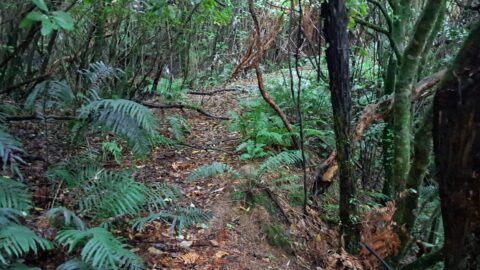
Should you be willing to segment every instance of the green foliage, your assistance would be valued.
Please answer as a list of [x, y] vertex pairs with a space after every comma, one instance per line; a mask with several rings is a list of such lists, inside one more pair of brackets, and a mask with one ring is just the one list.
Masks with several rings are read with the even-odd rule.
[[238, 171], [237, 171], [232, 167], [226, 164], [217, 162], [208, 165], [204, 165], [195, 169], [195, 170], [190, 173], [186, 180], [189, 181], [193, 181], [199, 179], [211, 177], [228, 173], [233, 175], [235, 177], [239, 177], [240, 175]]
[[72, 105], [75, 99], [74, 95], [70, 87], [63, 82], [57, 81], [43, 81], [35, 86], [32, 92], [30, 93], [25, 102], [25, 108], [30, 110], [34, 110], [41, 113], [48, 109], [66, 107]]
[[25, 163], [24, 162], [20, 155], [25, 153], [21, 143], [13, 136], [9, 133], [3, 130], [3, 128], [0, 124], [0, 160], [3, 165], [1, 169], [5, 171], [8, 167], [12, 172], [14, 172], [21, 177], [21, 174], [18, 168], [17, 164], [20, 163]]
[[25, 18], [21, 21], [20, 26], [22, 28], [26, 28], [31, 27], [34, 23], [39, 22], [41, 23], [41, 33], [44, 37], [52, 32], [52, 31], [62, 29], [69, 31], [74, 30], [74, 21], [70, 14], [66, 12], [62, 11], [49, 11], [49, 9], [44, 1], [45, 0], [32, 0], [33, 4], [41, 11], [32, 11], [27, 14]]
[[171, 130], [176, 140], [181, 141], [184, 139], [186, 133], [190, 132], [191, 128], [189, 126], [187, 121], [182, 117], [178, 115], [174, 115], [176, 116], [168, 116], [166, 119], [168, 122], [171, 128]]
[[109, 153], [110, 154], [111, 154], [117, 164], [121, 164], [121, 161], [122, 147], [117, 144], [118, 143], [112, 142], [104, 142], [102, 143], [102, 147], [104, 154], [104, 160], [106, 160]]
[[240, 157], [240, 160], [245, 160], [257, 158], [267, 157], [270, 153], [266, 152], [263, 147], [267, 145], [260, 143], [256, 143], [255, 141], [251, 140], [247, 140], [239, 145], [236, 149], [237, 152], [245, 151], [244, 152]]
[[93, 268], [88, 264], [81, 260], [77, 259], [73, 259], [64, 263], [57, 267], [57, 270], [93, 270]]
[[16, 209], [22, 211], [26, 211], [32, 207], [32, 203], [30, 198], [30, 194], [29, 194], [25, 185], [19, 182], [12, 179], [0, 176], [0, 208], [9, 208]]
[[150, 138], [156, 134], [157, 120], [151, 111], [144, 106], [135, 102], [128, 100], [101, 99], [101, 100], [92, 101], [81, 108], [79, 117], [83, 120], [82, 125], [93, 123], [94, 126], [98, 126], [115, 134], [126, 139], [131, 147], [133, 152], [139, 156], [144, 156], [149, 150], [150, 144]]
[[41, 250], [48, 250], [53, 248], [52, 244], [48, 241], [38, 236], [28, 228], [24, 226], [12, 223], [0, 227], [0, 264], [7, 264], [7, 258], [12, 257], [20, 257], [25, 255], [30, 252], [37, 254]]
[[[77, 246], [82, 245], [81, 257], [82, 261], [90, 265], [95, 269], [110, 269], [114, 270], [119, 269], [126, 269], [130, 270], [144, 269], [143, 263], [140, 257], [139, 257], [129, 250], [127, 245], [123, 243], [122, 239], [114, 236], [108, 231], [102, 228], [97, 227], [86, 230], [66, 230], [62, 231], [57, 235], [56, 240], [57, 241], [64, 246], [68, 246], [68, 252], [71, 253]], [[72, 266], [78, 266], [78, 264], [75, 265], [71, 264], [63, 267], [70, 267], [65, 269], [76, 269]]]
[[302, 160], [301, 153], [300, 151], [285, 151], [270, 157], [261, 164], [257, 172], [257, 176], [259, 177], [265, 173], [266, 172], [278, 169], [279, 167], [283, 165], [287, 166], [291, 165], [298, 164], [303, 161]]
[[175, 227], [180, 234], [183, 229], [194, 224], [208, 221], [211, 217], [211, 213], [202, 210], [197, 208], [191, 207], [178, 207], [157, 213], [150, 214], [149, 216], [139, 219], [134, 223], [133, 228], [136, 230], [142, 230], [146, 224], [156, 220], [162, 220], [171, 223], [171, 229], [172, 233], [175, 232]]
[[[58, 207], [50, 209], [47, 213], [47, 217], [49, 221], [49, 223], [54, 225], [55, 226], [60, 228], [65, 227], [72, 227], [81, 230], [85, 230], [86, 228], [84, 221], [73, 212], [64, 207]], [[58, 223], [59, 219], [61, 219], [60, 222], [59, 221]]]
[[278, 224], [268, 224], [266, 223], [262, 225], [262, 230], [265, 235], [267, 240], [270, 245], [279, 247], [284, 248], [290, 250], [291, 248], [292, 242], [288, 236], [286, 234], [282, 226]]

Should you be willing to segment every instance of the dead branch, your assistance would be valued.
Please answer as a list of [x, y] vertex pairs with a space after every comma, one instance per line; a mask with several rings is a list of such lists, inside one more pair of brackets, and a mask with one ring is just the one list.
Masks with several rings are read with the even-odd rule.
[[219, 93], [228, 92], [243, 92], [243, 93], [247, 92], [246, 90], [237, 88], [224, 88], [222, 89], [216, 89], [209, 91], [204, 92], [200, 91], [190, 91], [186, 94], [195, 95], [212, 96]]
[[182, 104], [158, 104], [154, 103], [142, 102], [142, 106], [143, 105], [150, 108], [163, 109], [185, 109], [197, 111], [199, 113], [207, 117], [215, 119], [224, 120], [230, 120], [230, 118], [229, 117], [215, 116], [206, 111], [201, 108], [192, 105]]

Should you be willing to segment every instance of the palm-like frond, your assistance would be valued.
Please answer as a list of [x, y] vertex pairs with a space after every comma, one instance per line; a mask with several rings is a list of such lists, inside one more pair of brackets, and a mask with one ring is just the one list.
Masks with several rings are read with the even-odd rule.
[[11, 208], [0, 208], [0, 227], [12, 223], [19, 223], [19, 218], [23, 217], [25, 216], [25, 212], [21, 211]]
[[107, 218], [127, 214], [134, 214], [140, 211], [146, 203], [148, 191], [146, 186], [137, 182], [125, 173], [115, 173], [102, 170], [98, 170], [94, 175], [89, 177], [89, 180], [84, 183], [80, 188], [77, 198], [80, 211], [93, 214], [97, 217]]
[[138, 103], [129, 100], [117, 99], [101, 99], [89, 103], [82, 107], [80, 111], [80, 118], [87, 122], [91, 121], [95, 124], [119, 136], [126, 138], [135, 153], [141, 156], [145, 155], [149, 149], [149, 137], [156, 135], [157, 120], [152, 112], [144, 106]]
[[213, 162], [212, 164], [202, 166], [197, 168], [193, 171], [189, 175], [186, 180], [189, 181], [197, 180], [198, 179], [210, 177], [223, 174], [228, 173], [232, 174], [235, 177], [239, 177], [240, 175], [238, 171], [237, 171], [232, 167], [226, 164], [217, 162]]
[[58, 266], [56, 270], [94, 270], [92, 267], [83, 261], [78, 259], [72, 259]]
[[197, 223], [208, 221], [211, 217], [211, 213], [197, 208], [189, 207], [176, 207], [175, 209], [171, 209], [157, 213], [151, 214], [147, 217], [138, 219], [134, 224], [133, 227], [136, 230], [142, 230], [146, 224], [156, 220], [160, 220], [171, 223], [171, 231], [174, 232], [176, 227], [179, 233], [182, 229]]
[[268, 171], [274, 170], [283, 165], [287, 166], [292, 165], [293, 165], [302, 161], [301, 152], [299, 151], [286, 151], [270, 157], [265, 161], [262, 163], [257, 172], [257, 177], [261, 176], [264, 173]]
[[8, 166], [10, 166], [10, 170], [17, 173], [17, 175], [22, 176], [18, 170], [17, 165], [19, 163], [24, 163], [23, 159], [19, 156], [24, 153], [25, 153], [23, 148], [21, 142], [17, 140], [14, 136], [7, 132], [0, 126], [0, 160], [3, 165], [3, 170], [6, 170]]
[[23, 184], [17, 181], [4, 177], [0, 176], [0, 208], [11, 208], [22, 211], [25, 211], [31, 208], [32, 204], [29, 193], [27, 191], [27, 187]]
[[72, 252], [78, 245], [84, 243], [81, 253], [82, 260], [90, 265], [95, 269], [110, 269], [114, 270], [121, 269], [135, 270], [144, 268], [141, 258], [129, 250], [127, 246], [123, 243], [121, 239], [114, 236], [108, 231], [102, 228], [96, 227], [85, 231], [75, 230], [66, 230], [62, 231], [57, 235], [56, 240], [64, 246], [69, 246], [68, 252]]
[[58, 208], [53, 208], [48, 211], [47, 214], [47, 218], [49, 219], [50, 223], [54, 222], [57, 218], [61, 217], [62, 219], [62, 226], [71, 226], [77, 229], [81, 230], [85, 230], [86, 226], [82, 219], [76, 215], [76, 214], [64, 207], [56, 207]]
[[4, 226], [0, 229], [0, 263], [7, 264], [7, 259], [10, 257], [20, 257], [30, 252], [37, 254], [39, 250], [48, 250], [52, 248], [52, 244], [48, 241], [38, 236], [32, 231], [28, 228], [24, 226], [12, 223]]
[[116, 79], [124, 72], [120, 69], [112, 67], [106, 64], [101, 61], [97, 62], [91, 63], [88, 69], [84, 69], [79, 72], [86, 77], [91, 83], [90, 89], [99, 92], [102, 85], [107, 83], [111, 80]]
[[40, 112], [44, 111], [46, 109], [54, 108], [63, 107], [67, 106], [73, 103], [75, 97], [69, 86], [62, 82], [58, 81], [45, 81], [36, 85], [32, 92], [30, 93], [25, 102], [25, 107], [28, 109], [34, 109]]
[[175, 139], [180, 141], [184, 139], [185, 133], [190, 131], [190, 127], [189, 127], [187, 122], [183, 117], [179, 116], [170, 116], [166, 118], [171, 128], [172, 132], [175, 137]]
[[176, 188], [166, 184], [160, 183], [153, 183], [155, 184], [148, 185], [147, 198], [146, 200], [148, 204], [147, 207], [150, 212], [158, 212], [163, 209], [167, 207], [171, 204], [180, 196], [181, 192]]

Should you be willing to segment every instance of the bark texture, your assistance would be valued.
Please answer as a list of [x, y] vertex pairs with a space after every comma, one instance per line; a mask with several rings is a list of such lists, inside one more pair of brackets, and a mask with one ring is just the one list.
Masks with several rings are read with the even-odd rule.
[[324, 31], [328, 47], [326, 51], [332, 106], [334, 118], [334, 128], [336, 140], [337, 156], [339, 167], [340, 189], [340, 207], [341, 233], [343, 237], [346, 250], [353, 254], [358, 253], [359, 241], [359, 226], [356, 222], [357, 218], [357, 209], [355, 195], [355, 180], [352, 161], [352, 147], [350, 142], [351, 126], [351, 87], [349, 71], [349, 42], [347, 30], [347, 12], [345, 7], [345, 3], [341, 0], [331, 0], [324, 4], [322, 9], [325, 21]]
[[480, 113], [480, 23], [477, 23], [459, 53], [452, 68], [447, 74], [442, 85], [436, 94], [434, 102], [434, 117], [433, 126], [435, 158], [437, 169], [437, 177], [440, 187], [440, 194], [445, 237], [444, 251], [445, 257], [445, 269], [480, 269]]

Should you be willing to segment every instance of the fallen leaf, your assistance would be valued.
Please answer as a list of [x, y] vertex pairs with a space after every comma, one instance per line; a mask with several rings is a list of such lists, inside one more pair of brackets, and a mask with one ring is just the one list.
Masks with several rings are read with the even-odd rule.
[[190, 252], [185, 254], [181, 256], [180, 255], [180, 259], [185, 263], [183, 264], [193, 264], [197, 261], [196, 260], [201, 256], [195, 252]]
[[149, 253], [156, 255], [161, 255], [163, 252], [160, 250], [154, 247], [150, 247], [147, 249]]
[[215, 255], [216, 258], [222, 258], [228, 255], [229, 255], [229, 253], [224, 251], [217, 251]]

